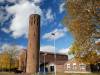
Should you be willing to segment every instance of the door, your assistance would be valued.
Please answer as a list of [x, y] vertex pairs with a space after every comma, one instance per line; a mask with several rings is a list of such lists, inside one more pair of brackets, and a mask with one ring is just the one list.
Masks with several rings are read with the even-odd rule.
[[50, 66], [50, 71], [53, 72], [54, 72], [54, 66]]

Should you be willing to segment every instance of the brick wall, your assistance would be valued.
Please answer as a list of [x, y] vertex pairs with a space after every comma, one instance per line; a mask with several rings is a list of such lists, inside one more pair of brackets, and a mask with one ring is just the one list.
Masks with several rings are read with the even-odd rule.
[[64, 64], [64, 71], [67, 72], [89, 72], [90, 70], [90, 65], [88, 65], [82, 62], [80, 62], [74, 59], [72, 59], [68, 61]]
[[[45, 62], [48, 63], [49, 66], [51, 63], [55, 64], [56, 63], [56, 71], [59, 72], [64, 72], [64, 66], [65, 62], [69, 61], [68, 60], [68, 56], [66, 55], [60, 54], [56, 54], [56, 62], [55, 61], [54, 54], [52, 53], [46, 53], [45, 58]], [[40, 62], [43, 63], [44, 63], [44, 53], [40, 53]], [[49, 67], [48, 68], [49, 70]]]

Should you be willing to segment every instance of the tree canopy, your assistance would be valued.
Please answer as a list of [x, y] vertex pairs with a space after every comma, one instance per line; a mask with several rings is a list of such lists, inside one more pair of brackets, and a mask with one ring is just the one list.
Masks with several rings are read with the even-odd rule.
[[13, 45], [14, 46], [5, 47], [3, 51], [0, 52], [0, 70], [10, 70], [16, 68], [18, 68], [18, 58], [17, 55], [18, 57], [18, 52], [20, 51], [16, 50], [17, 48], [17, 46]]
[[[94, 63], [100, 58], [100, 54], [96, 53], [99, 52], [100, 52], [100, 48], [97, 49], [97, 47], [95, 43], [96, 38], [97, 39], [100, 39], [100, 5], [99, 7], [100, 1], [98, 0], [68, 0], [66, 1], [66, 5], [65, 7], [67, 11], [67, 14], [69, 15], [65, 16], [64, 21], [64, 22], [69, 29], [70, 31], [74, 36], [75, 40], [70, 50], [70, 53], [74, 54], [75, 57], [80, 59], [86, 62], [90, 62], [92, 61]], [[97, 57], [98, 59], [96, 59]]]

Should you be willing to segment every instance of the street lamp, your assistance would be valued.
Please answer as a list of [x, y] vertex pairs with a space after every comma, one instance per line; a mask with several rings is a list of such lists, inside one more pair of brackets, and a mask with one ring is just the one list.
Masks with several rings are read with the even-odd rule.
[[38, 58], [39, 62], [39, 66], [38, 71], [39, 69], [38, 75], [40, 75], [40, 50], [39, 52], [39, 60]]
[[46, 67], [45, 63], [46, 61], [45, 56], [48, 54], [46, 53], [43, 54], [44, 58], [44, 75], [46, 71], [45, 70], [45, 65]]
[[56, 49], [55, 44], [55, 33], [50, 34], [53, 36], [54, 40], [54, 56], [55, 68], [55, 75], [56, 75], [56, 51], [55, 47]]

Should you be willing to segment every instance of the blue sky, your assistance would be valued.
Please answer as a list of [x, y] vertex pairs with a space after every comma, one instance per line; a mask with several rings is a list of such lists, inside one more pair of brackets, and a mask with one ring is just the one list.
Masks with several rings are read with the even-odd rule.
[[[27, 48], [27, 44], [28, 40], [27, 39], [28, 29], [28, 25], [29, 15], [34, 13], [42, 15], [41, 16], [41, 31], [40, 42], [41, 48], [39, 48], [43, 51], [45, 51], [52, 52], [54, 49], [54, 38], [55, 40], [55, 44], [56, 52], [62, 53], [66, 53], [69, 49], [70, 48], [72, 43], [73, 43], [74, 39], [71, 33], [69, 32], [67, 27], [63, 27], [65, 26], [62, 24], [63, 17], [67, 15], [66, 10], [64, 8], [64, 4], [65, 6], [64, 0], [0, 0], [0, 48], [1, 46], [0, 50], [4, 45], [16, 44], [20, 47]], [[55, 33], [55, 37], [51, 36], [51, 33]]]

